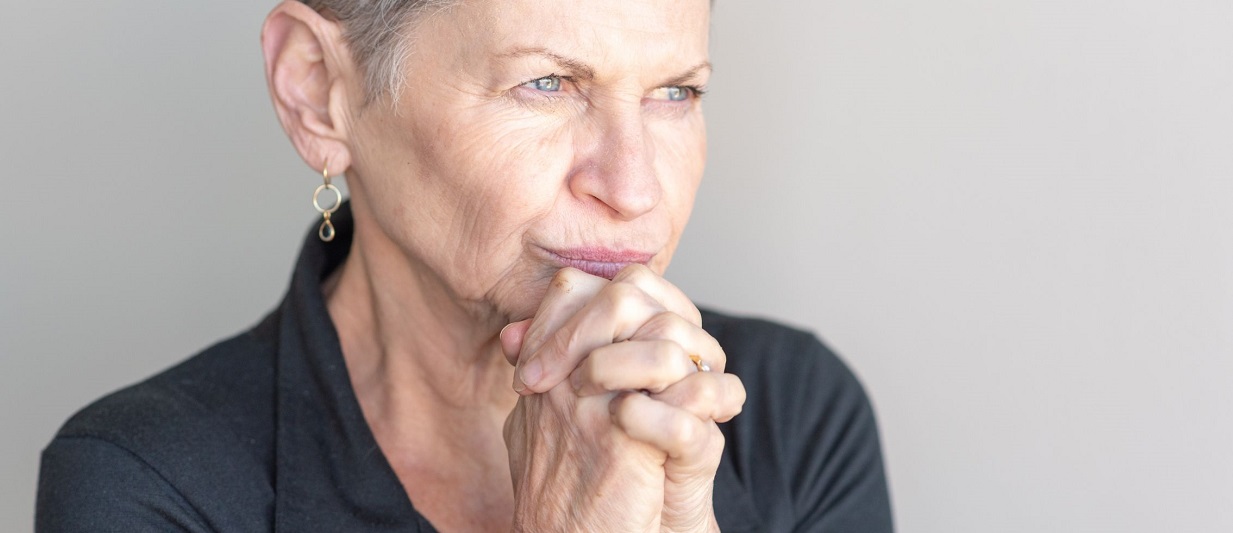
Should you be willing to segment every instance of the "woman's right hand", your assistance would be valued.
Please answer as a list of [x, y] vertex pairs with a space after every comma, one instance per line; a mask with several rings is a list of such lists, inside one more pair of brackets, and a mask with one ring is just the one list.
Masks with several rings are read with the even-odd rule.
[[616, 395], [578, 397], [567, 382], [544, 393], [521, 397], [505, 424], [504, 434], [509, 455], [515, 498], [514, 532], [605, 531], [660, 532], [664, 495], [666, 454], [653, 446], [633, 439], [612, 422], [610, 399]]
[[[634, 440], [614, 424], [610, 406], [617, 393], [580, 397], [568, 381], [558, 383], [541, 394], [523, 394], [507, 420], [504, 429], [515, 493], [514, 531], [604, 531], [659, 532], [663, 502], [665, 453], [648, 444]], [[524, 345], [540, 344], [547, 335], [555, 331], [603, 288], [607, 281], [569, 268], [555, 275], [532, 328], [532, 320], [510, 325], [502, 335], [503, 349], [513, 365]]]
[[[540, 361], [539, 379], [526, 386], [515, 385], [525, 396], [507, 425], [507, 441], [512, 442], [510, 428], [522, 425], [529, 441], [540, 427], [550, 433], [583, 440], [600, 434], [597, 451], [627, 450], [631, 440], [654, 448], [658, 454], [642, 454], [641, 459], [654, 460], [659, 486], [621, 484], [617, 501], [627, 501], [626, 491], [662, 494], [661, 525], [665, 531], [715, 531], [711, 491], [724, 440], [716, 425], [739, 413], [745, 394], [739, 379], [722, 371], [727, 360], [717, 342], [701, 329], [699, 312], [679, 290], [645, 267], [637, 266], [626, 269], [611, 281], [566, 268], [556, 275], [534, 320], [513, 324], [501, 334], [502, 346], [511, 362], [521, 367], [529, 361]], [[620, 470], [625, 460], [638, 461], [637, 454], [608, 457], [557, 455], [553, 458], [573, 464], [546, 465], [567, 470], [597, 469], [600, 480], [611, 470]], [[545, 401], [556, 406], [606, 404], [606, 410], [582, 409], [575, 414], [609, 414], [606, 421], [594, 419], [581, 428], [559, 427], [560, 418], [543, 416]], [[516, 490], [525, 489], [517, 479], [528, 479], [526, 460], [536, 461], [535, 455], [520, 456], [512, 445], [510, 449]], [[699, 354], [716, 372], [698, 373], [688, 357]], [[592, 492], [583, 490], [577, 497], [586, 499]], [[526, 417], [534, 409], [538, 423]], [[605, 529], [626, 530], [609, 524]], [[605, 491], [606, 498], [618, 493]]]

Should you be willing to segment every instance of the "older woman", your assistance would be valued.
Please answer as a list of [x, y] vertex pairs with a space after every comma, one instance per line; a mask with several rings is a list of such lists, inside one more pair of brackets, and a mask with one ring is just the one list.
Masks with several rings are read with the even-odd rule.
[[[705, 163], [705, 127], [699, 99], [708, 76], [708, 1], [491, 0], [310, 0], [282, 2], [268, 17], [262, 35], [270, 91], [279, 119], [297, 151], [323, 178], [313, 198], [323, 217], [303, 247], [286, 300], [259, 325], [153, 378], [102, 400], [72, 418], [44, 453], [37, 518], [40, 531], [887, 531], [889, 506], [872, 411], [854, 377], [814, 337], [773, 324], [699, 312], [685, 295], [662, 278], [686, 222]], [[330, 179], [345, 172], [351, 199], [343, 203]]]

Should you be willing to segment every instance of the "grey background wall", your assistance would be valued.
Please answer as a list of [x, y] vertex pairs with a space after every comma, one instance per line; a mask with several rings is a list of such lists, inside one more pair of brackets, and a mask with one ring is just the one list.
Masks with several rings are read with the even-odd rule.
[[[899, 526], [911, 532], [1233, 532], [1233, 205], [1233, 4], [1225, 0], [913, 1], [904, 0], [720, 1], [714, 23], [716, 73], [708, 107], [713, 154], [693, 222], [670, 276], [700, 303], [787, 320], [821, 333], [861, 375], [879, 409]], [[278, 129], [265, 94], [256, 33], [272, 1], [172, 2], [149, 0], [39, 2], [4, 0], [0, 20], [0, 227], [4, 243], [0, 273], [0, 530], [30, 530], [39, 450], [68, 415], [92, 399], [157, 371], [258, 320], [281, 296], [301, 236], [315, 215], [308, 201], [317, 176], [301, 164]]]

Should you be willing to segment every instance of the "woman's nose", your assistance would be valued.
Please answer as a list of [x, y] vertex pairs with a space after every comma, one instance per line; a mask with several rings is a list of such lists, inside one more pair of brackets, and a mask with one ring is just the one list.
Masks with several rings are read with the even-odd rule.
[[608, 208], [613, 216], [621, 220], [632, 220], [653, 210], [660, 201], [663, 192], [659, 178], [655, 171], [655, 147], [652, 137], [647, 134], [645, 124], [640, 110], [614, 114], [594, 123], [588, 140], [584, 141], [583, 156], [570, 182], [570, 189], [580, 198], [593, 198]]

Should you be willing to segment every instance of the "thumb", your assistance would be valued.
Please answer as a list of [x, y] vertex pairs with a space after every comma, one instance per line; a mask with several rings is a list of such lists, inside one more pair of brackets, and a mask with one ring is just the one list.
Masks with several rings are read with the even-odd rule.
[[526, 334], [530, 327], [532, 319], [527, 319], [520, 321], [511, 323], [504, 327], [499, 334], [502, 350], [508, 362], [512, 365], [517, 365], [519, 356]]

